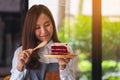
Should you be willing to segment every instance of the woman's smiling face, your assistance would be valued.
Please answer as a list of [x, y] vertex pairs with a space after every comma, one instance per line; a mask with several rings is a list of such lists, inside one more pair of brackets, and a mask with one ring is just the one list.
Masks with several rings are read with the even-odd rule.
[[35, 30], [35, 35], [36, 37], [40, 42], [45, 41], [49, 41], [51, 38], [53, 34], [53, 26], [51, 20], [50, 21], [49, 17], [42, 13], [38, 18], [36, 23]]

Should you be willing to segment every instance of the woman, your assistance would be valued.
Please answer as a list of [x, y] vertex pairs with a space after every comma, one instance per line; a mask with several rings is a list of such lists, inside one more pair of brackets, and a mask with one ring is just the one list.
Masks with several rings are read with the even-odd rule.
[[[73, 68], [73, 64], [72, 60], [66, 59], [49, 59], [44, 57], [43, 55], [45, 54], [49, 54], [50, 50], [50, 45], [55, 42], [60, 42], [57, 36], [55, 23], [52, 15], [50, 11], [46, 6], [42, 5], [35, 5], [31, 7], [27, 13], [26, 16], [23, 28], [22, 37], [22, 46], [16, 49], [13, 59], [11, 72], [11, 76], [10, 80], [45, 80], [46, 78], [46, 74], [49, 72], [59, 72], [59, 74], [60, 80], [75, 80], [75, 77]], [[33, 47], [34, 48], [40, 43], [44, 41], [48, 41], [46, 42], [48, 43], [41, 48], [37, 50], [33, 51]], [[72, 54], [72, 49], [70, 51]]]

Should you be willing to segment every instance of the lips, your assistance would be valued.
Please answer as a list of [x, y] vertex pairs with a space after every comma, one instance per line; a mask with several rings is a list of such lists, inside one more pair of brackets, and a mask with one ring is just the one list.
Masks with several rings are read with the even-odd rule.
[[43, 35], [39, 37], [42, 39], [48, 39], [49, 37], [48, 33], [47, 35]]
[[47, 34], [46, 35], [42, 35], [39, 37], [48, 37], [50, 35]]

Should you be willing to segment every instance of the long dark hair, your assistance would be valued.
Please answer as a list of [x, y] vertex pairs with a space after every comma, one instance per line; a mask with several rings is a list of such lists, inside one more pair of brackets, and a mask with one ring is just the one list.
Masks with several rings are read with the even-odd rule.
[[[36, 23], [38, 18], [42, 13], [46, 15], [46, 17], [47, 15], [50, 20], [51, 20], [53, 27], [53, 34], [51, 38], [54, 42], [60, 42], [58, 39], [57, 35], [56, 28], [55, 24], [54, 19], [51, 12], [46, 6], [42, 5], [33, 5], [28, 11], [26, 15], [23, 27], [22, 38], [22, 49], [24, 50], [29, 48], [33, 48], [37, 46], [38, 45], [38, 41], [36, 37], [35, 36], [35, 31], [34, 33]], [[39, 57], [36, 53], [35, 51], [31, 56], [30, 61], [26, 66], [28, 68], [32, 68], [33, 64], [34, 66], [36, 62], [36, 65]]]

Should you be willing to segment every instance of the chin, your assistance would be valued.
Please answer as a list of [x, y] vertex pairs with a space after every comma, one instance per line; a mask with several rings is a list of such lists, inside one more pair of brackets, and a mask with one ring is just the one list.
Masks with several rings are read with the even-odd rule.
[[39, 40], [42, 41], [49, 41], [51, 39], [41, 39], [43, 40]]
[[41, 41], [50, 41], [51, 37], [50, 36], [48, 37], [42, 37], [38, 39]]

